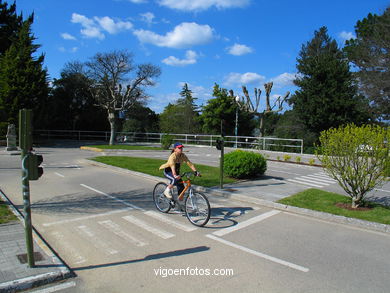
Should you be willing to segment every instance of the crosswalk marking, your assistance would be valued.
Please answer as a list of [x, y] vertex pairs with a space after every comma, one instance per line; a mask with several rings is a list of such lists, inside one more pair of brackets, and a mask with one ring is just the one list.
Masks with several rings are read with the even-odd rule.
[[106, 220], [104, 221], [99, 221], [98, 223], [112, 232], [121, 238], [137, 246], [141, 247], [146, 245], [149, 244], [145, 242], [138, 239], [122, 230], [120, 226], [116, 223], [110, 220]]
[[97, 249], [102, 249], [105, 253], [110, 255], [118, 253], [118, 251], [112, 248], [105, 242], [100, 238], [95, 235], [91, 229], [84, 225], [82, 225], [77, 227], [77, 232], [83, 237], [87, 237]]
[[303, 176], [300, 178], [304, 178], [312, 180], [319, 181], [319, 183], [323, 182], [329, 185], [330, 184], [336, 183], [335, 182], [335, 180], [332, 180], [321, 177], [315, 177], [311, 175], [306, 175], [308, 176]]
[[76, 260], [75, 263], [76, 264], [80, 264], [86, 262], [86, 259], [82, 256], [79, 253], [69, 242], [62, 233], [58, 232], [59, 231], [55, 231], [51, 233], [54, 237], [60, 244], [63, 248], [69, 252], [71, 256], [72, 257]]
[[291, 182], [298, 183], [311, 186], [320, 188], [324, 187], [322, 185], [312, 184], [313, 183], [304, 182], [292, 179], [287, 179], [287, 181]]
[[144, 213], [144, 214], [154, 218], [172, 226], [176, 228], [180, 229], [184, 231], [189, 232], [193, 231], [197, 229], [196, 227], [187, 225], [180, 223], [175, 220], [158, 212], [154, 211], [148, 211]]
[[165, 231], [161, 229], [156, 228], [141, 220], [136, 218], [136, 217], [130, 215], [128, 216], [122, 217], [122, 218], [131, 223], [136, 225], [141, 228], [145, 229], [145, 230], [154, 234], [164, 239], [168, 239], [175, 236], [175, 235], [169, 232]]

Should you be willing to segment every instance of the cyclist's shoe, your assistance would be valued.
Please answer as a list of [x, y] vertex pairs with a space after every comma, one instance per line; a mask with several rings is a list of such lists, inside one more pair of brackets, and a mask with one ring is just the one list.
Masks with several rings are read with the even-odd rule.
[[171, 199], [169, 203], [171, 207], [171, 208], [175, 208], [176, 204], [174, 200]]
[[170, 189], [168, 188], [167, 187], [163, 193], [168, 199], [172, 199], [172, 194]]

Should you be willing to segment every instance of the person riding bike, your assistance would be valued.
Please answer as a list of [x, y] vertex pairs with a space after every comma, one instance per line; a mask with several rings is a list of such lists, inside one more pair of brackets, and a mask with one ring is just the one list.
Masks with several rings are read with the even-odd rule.
[[174, 185], [176, 185], [178, 190], [178, 194], [180, 195], [184, 188], [184, 185], [180, 179], [180, 165], [184, 162], [194, 171], [196, 176], [199, 176], [200, 174], [196, 169], [192, 162], [188, 158], [183, 152], [183, 147], [182, 143], [176, 142], [174, 146], [170, 156], [169, 155], [168, 161], [159, 167], [159, 170], [163, 170], [164, 176], [170, 180], [168, 185], [164, 193], [164, 194], [168, 199], [172, 199], [172, 190]]

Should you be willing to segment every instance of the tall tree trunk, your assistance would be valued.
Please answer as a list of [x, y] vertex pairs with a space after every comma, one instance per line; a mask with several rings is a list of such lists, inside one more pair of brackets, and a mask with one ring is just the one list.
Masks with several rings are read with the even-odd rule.
[[115, 131], [116, 121], [115, 116], [115, 112], [111, 110], [108, 110], [108, 118], [110, 125], [110, 136], [109, 145], [114, 145], [115, 143], [115, 137], [116, 135]]

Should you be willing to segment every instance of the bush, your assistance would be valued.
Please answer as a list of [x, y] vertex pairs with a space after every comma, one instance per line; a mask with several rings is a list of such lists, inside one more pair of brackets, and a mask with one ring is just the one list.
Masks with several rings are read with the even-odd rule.
[[224, 170], [225, 174], [231, 177], [236, 178], [251, 178], [260, 175], [264, 174], [267, 168], [267, 163], [265, 158], [260, 154], [252, 152], [239, 150], [226, 154], [224, 157]]
[[300, 163], [301, 161], [301, 157], [297, 156], [295, 160], [296, 160], [297, 163]]
[[161, 147], [164, 149], [169, 149], [173, 142], [174, 137], [170, 135], [163, 135], [161, 139]]
[[284, 160], [285, 161], [289, 161], [291, 158], [291, 156], [286, 154], [283, 156]]

